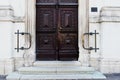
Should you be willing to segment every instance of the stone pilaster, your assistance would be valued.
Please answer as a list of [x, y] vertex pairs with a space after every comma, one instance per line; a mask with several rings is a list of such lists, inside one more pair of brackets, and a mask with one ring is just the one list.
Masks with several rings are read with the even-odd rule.
[[[25, 62], [25, 66], [31, 66], [32, 64], [35, 60], [35, 9], [36, 11], [35, 6], [36, 0], [26, 0], [26, 13], [25, 17], [26, 15], [25, 24], [25, 32], [27, 32], [31, 34], [32, 38], [32, 43], [31, 41], [32, 45], [30, 49], [25, 51], [24, 58]], [[27, 47], [29, 45], [28, 41], [29, 43], [29, 39], [26, 35], [25, 39], [25, 43]]]
[[13, 54], [13, 43], [12, 45], [13, 41], [12, 42], [13, 38], [13, 30], [12, 32], [13, 28], [13, 20], [14, 22], [13, 15], [13, 10], [11, 6], [0, 6], [0, 38], [1, 36], [0, 43], [0, 66], [1, 64], [0, 69], [0, 74], [2, 75], [6, 74], [6, 76], [9, 72], [10, 74], [14, 69], [14, 59], [12, 58]]

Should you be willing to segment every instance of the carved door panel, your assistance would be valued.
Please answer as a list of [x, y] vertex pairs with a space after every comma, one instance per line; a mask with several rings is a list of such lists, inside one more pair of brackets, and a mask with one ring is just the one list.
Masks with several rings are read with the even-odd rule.
[[42, 6], [37, 6], [37, 10], [36, 13], [37, 11], [36, 18], [36, 27], [37, 25], [36, 30], [36, 51], [37, 55], [36, 56], [37, 60], [56, 60], [56, 13], [55, 8], [52, 7], [54, 6], [44, 6], [40, 7]]
[[37, 0], [36, 13], [36, 59], [39, 60], [77, 60], [78, 58], [78, 9], [76, 4], [77, 2], [77, 0]]
[[59, 9], [59, 21], [60, 19], [59, 23], [59, 27], [58, 25], [59, 29], [59, 35], [58, 33], [59, 39], [59, 59], [62, 60], [77, 60], [78, 58], [78, 18], [77, 20], [78, 16], [77, 7], [73, 6], [65, 6], [67, 7], [61, 6]]

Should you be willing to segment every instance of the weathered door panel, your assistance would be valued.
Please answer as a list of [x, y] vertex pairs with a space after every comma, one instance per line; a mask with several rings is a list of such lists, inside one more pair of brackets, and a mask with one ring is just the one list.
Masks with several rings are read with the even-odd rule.
[[77, 60], [78, 56], [78, 22], [77, 18], [78, 16], [77, 7], [73, 6], [60, 6], [59, 11], [59, 21], [60, 19], [58, 28], [59, 30], [58, 29], [59, 33], [58, 31], [59, 35], [58, 33], [59, 38], [59, 59], [62, 60]]
[[43, 6], [39, 6], [37, 7], [36, 22], [36, 50], [37, 54], [36, 56], [38, 60], [56, 60], [56, 13], [54, 7], [55, 6], [45, 6], [47, 7]]
[[36, 13], [36, 55], [37, 60], [77, 60], [78, 58], [78, 9], [76, 3], [77, 0], [68, 0], [70, 1], [64, 0], [37, 0]]
[[56, 12], [54, 8], [54, 6], [45, 6], [47, 7], [43, 6], [38, 6], [37, 9], [36, 14], [37, 12], [36, 17], [36, 27], [37, 25], [36, 31], [43, 32], [55, 32], [56, 26]]

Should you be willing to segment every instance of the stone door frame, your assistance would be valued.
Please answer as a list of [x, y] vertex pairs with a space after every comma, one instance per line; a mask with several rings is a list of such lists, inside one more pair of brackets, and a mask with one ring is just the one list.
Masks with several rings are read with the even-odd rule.
[[[88, 66], [89, 64], [89, 56], [88, 51], [84, 50], [82, 47], [82, 35], [86, 32], [88, 32], [89, 28], [89, 14], [88, 16], [89, 12], [89, 0], [78, 0], [79, 4], [78, 5], [78, 30], [79, 28], [78, 33], [79, 36], [78, 37], [79, 53], [79, 57], [78, 62], [79, 60], [82, 64], [83, 65]], [[35, 43], [36, 39], [35, 41], [36, 37], [35, 39], [36, 35], [36, 0], [26, 0], [26, 4], [25, 2], [26, 8], [25, 20], [25, 24], [26, 28], [25, 26], [25, 31], [31, 33], [32, 37], [32, 45], [31, 49], [25, 51], [25, 55], [28, 57], [25, 57], [25, 60], [28, 62], [25, 64], [29, 65], [36, 61]], [[28, 44], [29, 46], [28, 40], [27, 36], [26, 38], [25, 36], [25, 44]], [[88, 43], [88, 39], [86, 39], [87, 44]], [[88, 46], [88, 44], [85, 45]]]

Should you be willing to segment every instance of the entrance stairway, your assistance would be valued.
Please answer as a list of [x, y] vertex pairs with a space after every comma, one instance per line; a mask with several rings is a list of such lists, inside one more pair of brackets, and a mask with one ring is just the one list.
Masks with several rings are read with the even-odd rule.
[[19, 71], [12, 73], [11, 74], [7, 76], [7, 80], [104, 80], [106, 79], [104, 75], [97, 71], [95, 71], [95, 69], [91, 67], [81, 67], [80, 63], [77, 61], [38, 61], [40, 62], [35, 62], [33, 67], [23, 67], [17, 70]]

